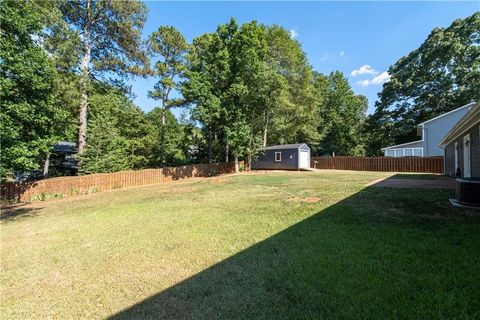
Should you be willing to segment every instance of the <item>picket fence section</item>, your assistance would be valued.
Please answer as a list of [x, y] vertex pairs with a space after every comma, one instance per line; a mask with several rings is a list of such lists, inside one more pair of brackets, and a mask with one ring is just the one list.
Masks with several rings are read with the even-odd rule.
[[10, 182], [2, 184], [0, 190], [0, 197], [3, 202], [22, 202], [40, 200], [45, 200], [51, 198], [61, 198], [84, 194], [92, 193], [137, 186], [166, 183], [171, 181], [199, 177], [205, 177], [234, 172], [234, 163], [215, 163], [209, 164], [188, 165], [177, 167], [168, 167], [160, 169], [150, 169], [135, 171], [125, 171], [112, 173], [94, 174], [82, 176], [62, 177], [51, 178], [32, 182], [22, 182], [20, 183]]
[[343, 170], [370, 171], [403, 172], [430, 173], [444, 173], [444, 164], [443, 157], [403, 157], [399, 158], [389, 157], [340, 157], [313, 157], [311, 163], [312, 168], [320, 169]]

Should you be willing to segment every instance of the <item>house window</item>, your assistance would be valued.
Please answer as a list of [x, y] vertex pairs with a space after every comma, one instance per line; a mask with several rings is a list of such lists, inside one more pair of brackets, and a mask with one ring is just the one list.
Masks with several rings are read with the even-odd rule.
[[393, 157], [394, 155], [394, 150], [386, 150], [386, 152], [385, 156], [389, 157]]
[[414, 148], [413, 151], [413, 155], [416, 156], [422, 157], [423, 155], [423, 148]]
[[275, 152], [275, 160], [276, 162], [280, 162], [281, 160], [281, 152]]
[[404, 154], [403, 155], [404, 149], [396, 149], [395, 152], [395, 157], [402, 157]]
[[407, 148], [409, 149], [405, 149], [405, 156], [413, 156], [413, 149]]

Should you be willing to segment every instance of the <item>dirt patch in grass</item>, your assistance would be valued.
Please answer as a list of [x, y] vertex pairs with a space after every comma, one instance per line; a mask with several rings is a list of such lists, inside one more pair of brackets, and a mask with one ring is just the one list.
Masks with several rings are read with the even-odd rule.
[[307, 197], [303, 199], [302, 202], [309, 203], [316, 203], [320, 201], [320, 198], [318, 197]]
[[290, 196], [288, 199], [289, 202], [298, 202], [302, 199], [300, 197], [296, 196]]
[[210, 180], [210, 183], [217, 184], [222, 184], [226, 183], [225, 179], [221, 178], [218, 178]]
[[160, 193], [173, 193], [177, 194], [182, 193], [188, 193], [193, 192], [198, 190], [197, 188], [189, 187], [185, 187], [184, 188], [180, 188], [162, 189], [157, 191]]
[[298, 196], [290, 196], [288, 199], [289, 202], [293, 202], [298, 203], [298, 202], [307, 203], [316, 203], [320, 201], [321, 199], [318, 197], [314, 197], [312, 196], [303, 198]]

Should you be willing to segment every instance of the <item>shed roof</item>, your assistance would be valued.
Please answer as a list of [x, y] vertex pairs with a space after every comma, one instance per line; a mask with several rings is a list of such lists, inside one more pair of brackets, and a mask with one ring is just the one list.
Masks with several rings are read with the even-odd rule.
[[266, 147], [265, 150], [275, 150], [292, 149], [297, 149], [301, 146], [307, 144], [301, 143], [296, 143], [298, 144], [293, 144], [275, 145]]

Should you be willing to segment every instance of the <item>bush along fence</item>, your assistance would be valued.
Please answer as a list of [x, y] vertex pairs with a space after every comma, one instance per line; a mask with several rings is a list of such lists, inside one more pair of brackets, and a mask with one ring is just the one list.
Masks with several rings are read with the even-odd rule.
[[399, 158], [387, 157], [341, 157], [313, 157], [311, 163], [311, 168], [322, 169], [345, 170], [368, 171], [404, 172], [431, 173], [444, 173], [444, 162], [443, 157], [403, 157]]
[[189, 165], [177, 167], [169, 167], [158, 169], [150, 169], [135, 171], [126, 171], [111, 173], [94, 174], [82, 176], [64, 177], [59, 177], [30, 182], [22, 182], [20, 183], [10, 182], [2, 184], [0, 189], [2, 202], [23, 202], [69, 197], [77, 195], [92, 193], [143, 185], [167, 183], [171, 181], [199, 177], [207, 177], [234, 172], [234, 163], [214, 163], [208, 164]]

